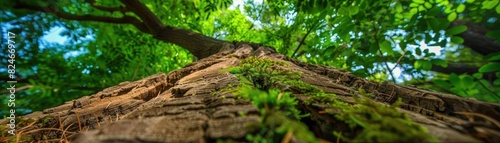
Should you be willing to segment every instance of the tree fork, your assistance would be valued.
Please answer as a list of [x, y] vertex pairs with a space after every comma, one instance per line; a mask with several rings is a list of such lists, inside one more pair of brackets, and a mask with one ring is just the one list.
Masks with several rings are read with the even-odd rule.
[[[213, 38], [187, 30], [175, 27], [164, 25], [158, 17], [151, 12], [152, 11], [142, 3], [137, 0], [120, 0], [126, 6], [124, 11], [131, 11], [140, 18], [140, 20], [134, 17], [126, 15], [120, 18], [101, 16], [72, 14], [60, 11], [55, 5], [43, 6], [36, 6], [19, 1], [15, 1], [15, 5], [14, 8], [18, 8], [44, 12], [54, 14], [60, 18], [69, 20], [92, 21], [120, 24], [132, 24], [142, 32], [153, 35], [154, 38], [165, 42], [174, 44], [186, 49], [199, 59], [207, 57], [218, 52], [222, 49], [234, 48], [233, 43]], [[102, 9], [105, 7], [100, 7], [98, 8]], [[111, 9], [110, 7], [105, 9]]]

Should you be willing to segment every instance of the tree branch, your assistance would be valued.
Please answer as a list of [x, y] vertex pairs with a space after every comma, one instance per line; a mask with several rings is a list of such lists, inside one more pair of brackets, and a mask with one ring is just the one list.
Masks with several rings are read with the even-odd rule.
[[[373, 37], [378, 48], [378, 52], [380, 53], [379, 56], [384, 60], [384, 64], [389, 73], [390, 77], [391, 76], [393, 83], [396, 83], [396, 79], [393, 73], [393, 72], [390, 67], [389, 67], [387, 58], [384, 56], [380, 46], [380, 43], [377, 37], [379, 31], [378, 30], [375, 23], [373, 23], [373, 27], [375, 31], [375, 35], [374, 33]], [[397, 67], [397, 64], [396, 65]]]
[[317, 21], [309, 28], [311, 29], [308, 29], [306, 33], [302, 39], [301, 40], [299, 44], [292, 54], [291, 57], [295, 57], [296, 54], [301, 46], [302, 45], [304, 44], [305, 40], [307, 37], [311, 32], [313, 30], [317, 23], [320, 23]]
[[[54, 5], [50, 5], [45, 7], [31, 5], [17, 1], [15, 8], [22, 8], [54, 14], [60, 18], [69, 20], [90, 21], [123, 24], [132, 24], [142, 32], [153, 35], [154, 38], [168, 43], [172, 43], [186, 49], [199, 59], [207, 57], [218, 52], [222, 49], [229, 49], [235, 46], [230, 42], [220, 40], [187, 30], [170, 26], [166, 26], [160, 21], [158, 17], [151, 12], [146, 6], [137, 0], [120, 0], [126, 7], [126, 9], [136, 14], [142, 21], [142, 22], [138, 19], [131, 16], [125, 16], [121, 18], [87, 15], [78, 15], [62, 12], [56, 9]], [[91, 0], [87, 1], [93, 2]]]
[[64, 19], [70, 20], [87, 21], [94, 21], [110, 23], [121, 24], [131, 24], [138, 28], [141, 32], [147, 33], [151, 33], [150, 32], [147, 28], [142, 22], [135, 18], [131, 16], [124, 16], [120, 18], [108, 17], [103, 16], [83, 15], [78, 15], [62, 12], [50, 5], [44, 7], [31, 5], [17, 1], [16, 6], [15, 4], [14, 8], [26, 9], [43, 12], [55, 14], [58, 17]]
[[220, 49], [231, 48], [235, 46], [229, 42], [220, 40], [187, 30], [170, 26], [166, 26], [161, 22], [157, 16], [153, 14], [149, 8], [148, 8], [142, 3], [137, 0], [119, 0], [127, 6], [125, 7], [134, 13], [143, 20], [144, 23], [151, 32], [156, 39], [166, 42], [175, 44], [184, 48], [191, 52], [195, 56], [200, 59], [207, 57], [220, 51]]
[[155, 36], [157, 35], [157, 33], [153, 33], [153, 31], [157, 31], [165, 26], [156, 15], [155, 16], [149, 8], [148, 8], [142, 3], [137, 0], [120, 0], [124, 5], [125, 3], [126, 8], [136, 14], [144, 23], [151, 33]]

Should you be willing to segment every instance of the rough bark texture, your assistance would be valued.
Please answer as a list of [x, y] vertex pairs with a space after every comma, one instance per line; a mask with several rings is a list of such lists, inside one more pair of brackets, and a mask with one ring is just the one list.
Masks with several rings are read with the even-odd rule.
[[[352, 96], [357, 94], [358, 88], [362, 88], [368, 93], [375, 95], [374, 99], [382, 104], [389, 104], [395, 102], [397, 98], [402, 98], [404, 102], [400, 111], [408, 114], [413, 121], [427, 128], [432, 135], [445, 142], [500, 142], [500, 129], [489, 120], [476, 116], [465, 116], [457, 113], [463, 112], [477, 114], [486, 115], [494, 119], [500, 118], [500, 105], [473, 100], [413, 87], [396, 85], [391, 83], [377, 83], [357, 77], [347, 72], [328, 67], [312, 65], [298, 62], [276, 53], [273, 49], [257, 45], [237, 43], [236, 49], [226, 50], [191, 64], [182, 69], [172, 71], [168, 75], [161, 73], [133, 82], [126, 82], [116, 86], [108, 88], [96, 94], [67, 102], [63, 105], [27, 115], [23, 118], [34, 120], [35, 124], [26, 128], [17, 127], [19, 131], [29, 132], [21, 135], [37, 141], [66, 138], [75, 142], [95, 143], [102, 142], [212, 142], [218, 139], [233, 139], [237, 141], [245, 141], [246, 124], [260, 121], [258, 109], [247, 100], [236, 98], [229, 93], [221, 93], [213, 95], [212, 93], [226, 87], [230, 84], [238, 84], [238, 79], [234, 75], [220, 70], [238, 64], [240, 60], [250, 56], [264, 57], [290, 63], [289, 70], [299, 71], [303, 73], [301, 79], [305, 82], [316, 86], [327, 93], [334, 93], [341, 101], [356, 104]], [[320, 103], [304, 104], [308, 97], [298, 93], [293, 95], [299, 98], [300, 104], [300, 109], [311, 114], [306, 123], [316, 136], [335, 143], [336, 139], [332, 134], [333, 130], [347, 130], [345, 125], [331, 115], [319, 113], [331, 107]], [[63, 129], [66, 133], [56, 130], [43, 130], [48, 128]], [[4, 126], [7, 121], [0, 121]]]

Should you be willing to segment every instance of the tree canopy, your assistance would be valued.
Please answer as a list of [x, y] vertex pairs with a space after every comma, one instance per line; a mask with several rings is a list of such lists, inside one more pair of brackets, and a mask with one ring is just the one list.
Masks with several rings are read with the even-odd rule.
[[[0, 52], [2, 65], [0, 75], [2, 82], [16, 80], [16, 107], [20, 112], [27, 113], [58, 105], [69, 100], [94, 93], [110, 86], [117, 85], [122, 82], [137, 80], [156, 73], [169, 71], [180, 68], [194, 60], [205, 57], [214, 52], [202, 49], [219, 46], [218, 41], [243, 41], [262, 44], [273, 47], [280, 53], [304, 62], [334, 67], [349, 71], [361, 77], [380, 82], [395, 82], [399, 84], [409, 84], [469, 98], [492, 102], [500, 102], [500, 26], [500, 7], [499, 0], [361, 0], [334, 1], [326, 0], [266, 0], [262, 1], [200, 0], [173, 0], [169, 1], [137, 0], [36, 0], [5, 0], [0, 2], [0, 22], [2, 29], [2, 47], [7, 47], [7, 32], [15, 33], [15, 61], [9, 60], [7, 51]], [[44, 38], [52, 29], [64, 29], [59, 35], [69, 38], [62, 43], [47, 42]], [[209, 46], [197, 45], [192, 42], [209, 36]], [[8, 72], [8, 64], [15, 64], [16, 73], [12, 78]], [[174, 35], [184, 32], [193, 35], [199, 34], [199, 37], [184, 37], [180, 40], [175, 38], [187, 35]], [[7, 94], [9, 85], [2, 83], [2, 94]], [[170, 33], [156, 33], [155, 28], [170, 30]], [[7, 96], [2, 96], [2, 107], [7, 105]], [[156, 16], [147, 22], [144, 17]], [[150, 11], [141, 11], [141, 5]], [[137, 9], [129, 6], [137, 4]]]

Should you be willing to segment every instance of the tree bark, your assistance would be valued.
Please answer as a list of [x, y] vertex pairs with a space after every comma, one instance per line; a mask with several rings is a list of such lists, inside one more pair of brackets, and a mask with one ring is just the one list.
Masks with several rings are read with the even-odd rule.
[[[26, 115], [19, 119], [26, 122], [17, 127], [17, 132], [23, 137], [28, 138], [32, 141], [65, 140], [93, 143], [103, 142], [213, 142], [219, 139], [232, 139], [238, 141], [246, 141], [245, 136], [248, 132], [247, 124], [261, 121], [260, 114], [256, 107], [247, 100], [234, 97], [231, 93], [224, 92], [216, 94], [212, 93], [239, 82], [237, 77], [221, 70], [238, 64], [240, 60], [252, 56], [290, 63], [289, 70], [303, 72], [301, 80], [317, 87], [327, 93], [334, 93], [338, 99], [351, 104], [357, 104], [352, 96], [359, 95], [357, 88], [363, 88], [366, 92], [374, 95], [373, 100], [383, 104], [391, 104], [401, 97], [403, 102], [399, 111], [408, 114], [413, 121], [428, 129], [430, 134], [445, 142], [500, 142], [500, 129], [492, 124], [496, 122], [482, 117], [489, 117], [495, 119], [500, 118], [500, 105], [495, 103], [488, 103], [470, 99], [460, 98], [454, 95], [440, 93], [423, 89], [386, 83], [378, 83], [366, 80], [355, 76], [350, 73], [329, 67], [312, 65], [293, 60], [275, 52], [272, 48], [264, 47], [257, 45], [238, 43], [236, 48], [223, 51], [201, 60], [188, 65], [184, 68], [170, 72], [168, 75], [161, 73], [133, 82], [125, 82], [113, 87], [108, 88], [98, 93], [67, 102], [63, 105]], [[299, 99], [299, 109], [306, 113], [310, 113], [307, 124], [309, 128], [315, 132], [317, 137], [329, 142], [337, 142], [332, 133], [338, 126], [348, 126], [335, 119], [334, 115], [320, 113], [332, 107], [320, 103], [304, 104], [308, 97], [298, 92], [292, 94]], [[2, 125], [7, 124], [8, 120], [2, 120]]]

